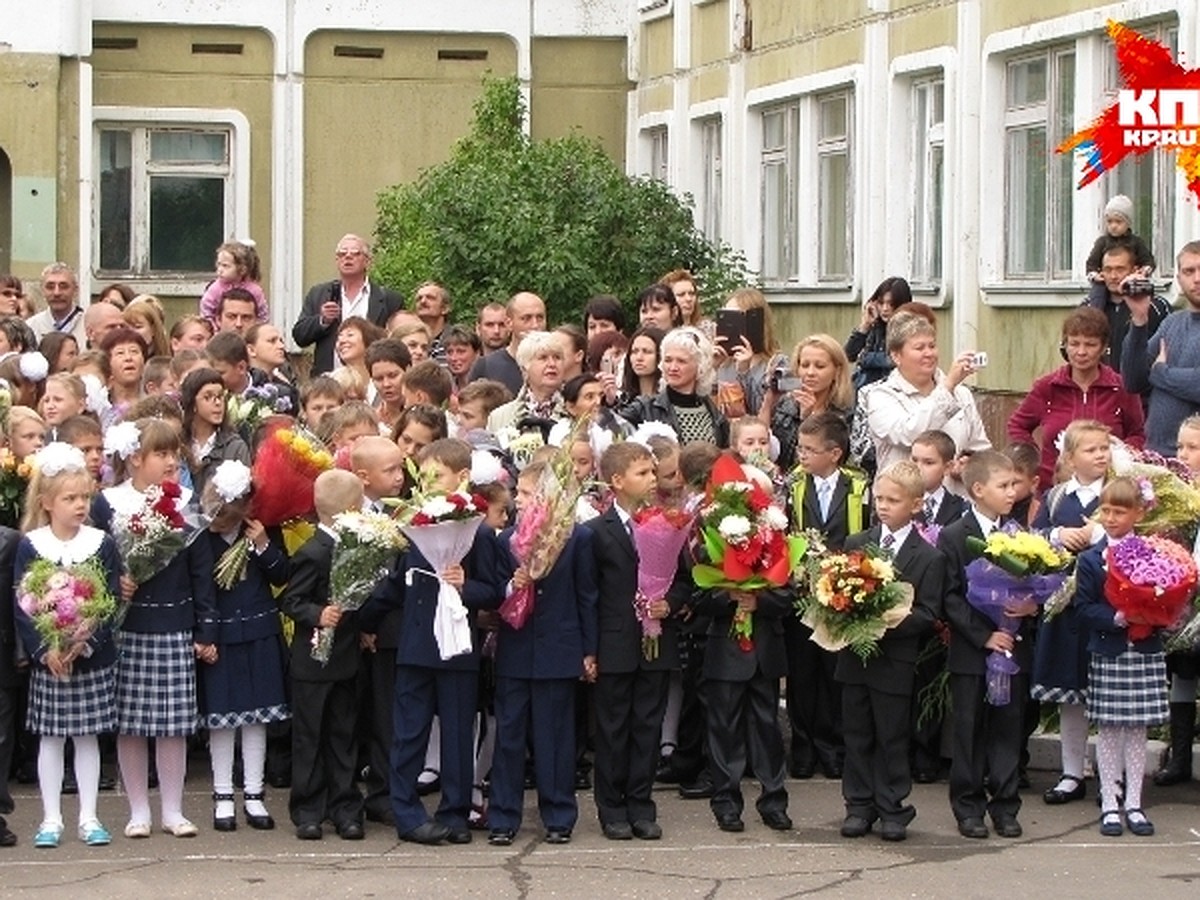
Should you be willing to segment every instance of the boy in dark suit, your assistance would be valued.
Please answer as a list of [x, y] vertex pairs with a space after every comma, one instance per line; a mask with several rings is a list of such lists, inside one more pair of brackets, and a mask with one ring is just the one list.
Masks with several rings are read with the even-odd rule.
[[843, 721], [846, 749], [842, 788], [847, 813], [840, 832], [845, 837], [862, 837], [877, 818], [881, 820], [881, 837], [888, 841], [902, 841], [916, 810], [903, 802], [912, 789], [908, 762], [909, 712], [919, 643], [940, 616], [945, 573], [945, 558], [921, 536], [911, 521], [920, 508], [924, 493], [920, 468], [911, 461], [897, 461], [880, 472], [874, 483], [874, 507], [879, 524], [846, 540], [846, 551], [873, 545], [891, 554], [898, 579], [914, 587], [912, 612], [898, 625], [885, 633], [878, 643], [878, 653], [865, 661], [849, 648], [837, 653], [836, 677], [843, 687]]
[[[298, 550], [292, 561], [291, 578], [279, 601], [283, 612], [295, 622], [290, 669], [292, 681], [292, 783], [288, 809], [300, 840], [321, 840], [323, 820], [331, 818], [341, 839], [362, 840], [362, 797], [355, 784], [356, 743], [355, 732], [359, 642], [356, 615], [330, 604], [330, 573], [336, 536], [332, 526], [335, 514], [362, 509], [363, 495], [361, 483], [352, 473], [335, 469], [318, 475], [313, 492], [320, 523], [315, 534]], [[334, 642], [328, 663], [323, 665], [311, 656], [313, 633], [321, 627], [335, 627]]]
[[948, 490], [945, 485], [956, 458], [956, 449], [953, 439], [943, 431], [934, 429], [923, 432], [914, 439], [910, 452], [910, 458], [918, 467], [921, 475], [923, 495], [921, 504], [914, 519], [925, 525], [946, 526], [958, 520], [967, 509], [968, 503], [960, 496]]
[[[423, 844], [468, 843], [473, 839], [467, 825], [474, 768], [474, 720], [477, 707], [479, 644], [474, 639], [470, 651], [443, 660], [434, 632], [440, 582], [416, 546], [412, 544], [398, 559], [390, 575], [378, 585], [359, 614], [364, 631], [372, 632], [389, 609], [399, 607], [401, 615], [396, 660], [390, 787], [392, 810], [400, 839]], [[511, 575], [502, 559], [493, 529], [480, 521], [471, 548], [463, 562], [439, 573], [442, 579], [458, 588], [474, 623], [474, 610], [497, 608], [502, 600], [501, 586]], [[439, 439], [418, 453], [418, 462], [433, 491], [450, 493], [466, 483], [470, 475], [471, 446], [457, 439]], [[430, 819], [418, 793], [417, 782], [425, 757], [434, 715], [440, 722], [441, 798], [434, 819]]]
[[[792, 518], [797, 528], [819, 530], [830, 550], [840, 549], [849, 534], [862, 531], [868, 520], [868, 483], [864, 474], [840, 467], [848, 452], [849, 434], [844, 418], [834, 412], [816, 413], [801, 421], [798, 441], [799, 471], [795, 473], [792, 494]], [[784, 618], [787, 659], [787, 710], [791, 733], [789, 772], [795, 778], [811, 778], [818, 765], [827, 778], [841, 778], [844, 750], [841, 728], [840, 688], [834, 679], [835, 656], [810, 641], [812, 631], [794, 616]]]
[[[575, 793], [575, 693], [580, 677], [590, 682], [596, 678], [597, 604], [596, 574], [591, 532], [577, 525], [548, 575], [533, 583], [524, 567], [515, 567], [512, 582], [514, 589], [534, 584], [535, 599], [529, 619], [518, 631], [502, 620], [497, 638], [495, 703], [496, 741], [488, 816], [491, 845], [509, 846], [521, 824], [527, 739], [530, 735], [539, 808], [548, 844], [568, 843], [578, 815]], [[544, 475], [547, 463], [532, 462], [517, 479], [516, 504], [519, 515], [533, 501], [539, 479]], [[499, 541], [509, 569], [518, 565], [510, 550], [513, 528], [503, 533]]]
[[[1018, 767], [1032, 655], [1032, 619], [1024, 622], [1016, 636], [1003, 631], [968, 603], [965, 567], [973, 560], [965, 542], [968, 536], [985, 539], [1011, 510], [1015, 493], [1015, 474], [1010, 460], [998, 451], [986, 450], [973, 454], [963, 470], [963, 482], [970, 492], [971, 508], [959, 521], [941, 530], [938, 547], [947, 558], [947, 580], [944, 603], [946, 617], [952, 629], [949, 656], [950, 687], [953, 710], [953, 748], [950, 775], [950, 802], [962, 836], [985, 839], [990, 834], [983, 816], [990, 813], [997, 835], [1016, 838], [1023, 832], [1017, 818], [1021, 803], [1018, 793]], [[1010, 652], [1021, 671], [1011, 677], [1011, 702], [997, 707], [986, 702], [986, 658], [990, 651]], [[1038, 608], [1031, 603], [1012, 607], [1009, 614], [1019, 617], [1035, 616]]]
[[[597, 649], [595, 764], [595, 799], [604, 836], [613, 840], [661, 838], [652, 792], [659, 756], [659, 736], [666, 704], [670, 671], [678, 666], [677, 632], [670, 621], [664, 622], [657, 659], [646, 660], [642, 650], [642, 630], [635, 613], [638, 556], [632, 540], [631, 515], [651, 497], [657, 486], [654, 458], [648, 449], [634, 441], [610, 445], [601, 458], [600, 475], [611, 487], [615, 501], [607, 512], [583, 526], [592, 532], [592, 545], [597, 576], [599, 633]], [[651, 603], [651, 616], [667, 620], [690, 595], [690, 575], [680, 572], [666, 598]]]

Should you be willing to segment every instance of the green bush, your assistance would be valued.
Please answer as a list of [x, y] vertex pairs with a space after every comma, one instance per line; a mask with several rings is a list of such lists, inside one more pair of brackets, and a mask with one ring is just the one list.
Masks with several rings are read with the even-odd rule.
[[676, 197], [664, 183], [649, 178], [626, 176], [594, 140], [577, 135], [534, 143], [521, 131], [526, 111], [516, 78], [486, 78], [470, 133], [453, 147], [449, 160], [424, 172], [415, 182], [387, 188], [379, 194], [375, 270], [381, 281], [408, 294], [423, 281], [438, 280], [451, 291], [457, 316], [470, 320], [478, 306], [529, 289], [546, 299], [550, 323], [577, 322], [584, 302], [597, 293], [619, 296], [631, 314], [636, 293], [673, 268], [687, 268], [695, 273], [707, 305], [717, 305], [728, 291], [751, 281], [742, 257], [730, 248], [710, 242], [694, 227], [690, 197]]

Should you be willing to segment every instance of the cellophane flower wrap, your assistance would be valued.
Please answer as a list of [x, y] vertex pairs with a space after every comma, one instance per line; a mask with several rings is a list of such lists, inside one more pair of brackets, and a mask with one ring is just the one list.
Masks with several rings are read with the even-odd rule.
[[472, 652], [471, 623], [459, 589], [443, 580], [440, 573], [449, 566], [461, 563], [470, 551], [480, 524], [487, 509], [487, 502], [481, 497], [463, 491], [427, 496], [402, 528], [403, 533], [430, 565], [430, 570], [409, 568], [405, 575], [407, 585], [412, 586], [414, 572], [423, 572], [439, 581], [438, 599], [433, 622], [434, 635], [442, 660]]
[[272, 423], [268, 423], [269, 432], [259, 445], [251, 468], [254, 493], [251, 515], [267, 527], [281, 525], [294, 519], [310, 516], [314, 510], [314, 485], [316, 477], [333, 466], [333, 457], [316, 437], [282, 419], [272, 430]]
[[8, 448], [0, 448], [0, 525], [19, 529], [24, 510], [25, 499], [32, 472], [32, 467], [28, 459], [18, 459]]
[[519, 565], [527, 570], [531, 583], [508, 594], [498, 609], [500, 617], [517, 631], [523, 627], [533, 610], [534, 588], [532, 582], [545, 577], [553, 567], [570, 537], [575, 524], [576, 505], [585, 487], [574, 475], [568, 450], [577, 434], [586, 426], [586, 420], [580, 420], [568, 439], [556, 450], [544, 472], [539, 476], [532, 499], [518, 514], [509, 545]]
[[799, 594], [795, 604], [803, 623], [813, 630], [811, 639], [824, 649], [834, 652], [849, 648], [865, 661], [878, 652], [878, 642], [888, 630], [900, 624], [911, 613], [914, 597], [912, 585], [899, 581], [890, 554], [872, 545], [859, 550], [830, 554], [822, 547], [818, 553], [813, 553], [811, 544], [807, 559], [808, 587]]
[[[345, 611], [357, 610], [362, 606], [379, 580], [387, 575], [394, 556], [404, 545], [398, 523], [389, 516], [381, 513], [364, 511], [354, 511], [334, 515], [333, 527], [338, 537], [333, 550], [330, 577], [330, 604]], [[322, 627], [315, 630], [312, 639], [311, 657], [324, 665], [328, 663], [333, 647], [336, 627]]]
[[1190, 545], [1195, 538], [1197, 523], [1200, 519], [1200, 491], [1195, 482], [1195, 476], [1180, 460], [1164, 457], [1150, 450], [1136, 450], [1118, 441], [1114, 442], [1111, 467], [1115, 475], [1131, 477], [1137, 481], [1142, 490], [1146, 513], [1135, 527], [1137, 534], [1171, 535], [1178, 538], [1182, 543]]
[[1107, 601], [1124, 616], [1128, 624], [1128, 636], [1131, 641], [1145, 640], [1157, 630], [1175, 626], [1186, 613], [1197, 586], [1197, 566], [1190, 553], [1176, 543], [1161, 536], [1138, 536], [1134, 534], [1106, 548], [1104, 594]]
[[[693, 580], [699, 588], [753, 592], [785, 585], [802, 558], [807, 545], [804, 537], [788, 534], [789, 522], [783, 510], [761, 486], [748, 478], [741, 464], [726, 453], [715, 462], [704, 505], [700, 508], [700, 533], [709, 562], [693, 566]], [[754, 650], [752, 614], [739, 609], [734, 614], [730, 635], [745, 653]]]
[[[1012, 604], [1031, 601], [1040, 606], [1067, 588], [1074, 560], [1070, 554], [1053, 546], [1046, 538], [1036, 534], [1007, 529], [997, 529], [985, 541], [970, 535], [966, 540], [968, 552], [976, 556], [966, 567], [967, 602], [990, 620], [1000, 631], [1014, 635], [1020, 626], [1020, 618], [1009, 615], [1007, 608]], [[1010, 652], [992, 651], [987, 658], [987, 701], [994, 706], [1007, 705], [1011, 700], [1011, 676], [1021, 671]]]
[[226, 424], [239, 430], [245, 437], [249, 437], [267, 419], [276, 415], [295, 415], [291, 395], [285, 386], [272, 382], [259, 385], [251, 385], [242, 395], [230, 394], [226, 403]]
[[90, 561], [63, 567], [44, 559], [36, 559], [26, 570], [16, 590], [17, 603], [22, 612], [29, 617], [47, 650], [65, 653], [89, 640], [100, 627], [114, 620], [118, 609], [116, 598], [109, 592], [105, 573], [99, 565]]
[[650, 604], [665, 598], [678, 570], [680, 553], [690, 537], [695, 517], [679, 509], [652, 505], [639, 510], [632, 517], [633, 542], [638, 555], [637, 586], [634, 603], [635, 613], [641, 627], [643, 656], [647, 661], [658, 659], [663, 620], [650, 616]]
[[166, 568], [180, 551], [186, 548], [201, 532], [200, 522], [193, 516], [185, 513], [181, 487], [174, 482], [165, 481], [146, 489], [142, 506], [131, 511], [114, 511], [112, 526], [112, 535], [117, 545], [126, 572], [133, 581], [143, 584]]

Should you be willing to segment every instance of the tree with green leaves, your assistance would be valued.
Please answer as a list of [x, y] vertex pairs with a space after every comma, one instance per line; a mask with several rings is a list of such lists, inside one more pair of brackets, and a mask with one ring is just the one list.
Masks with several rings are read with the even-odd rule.
[[638, 292], [670, 270], [683, 267], [695, 273], [703, 297], [714, 306], [726, 293], [750, 280], [742, 256], [727, 246], [711, 243], [694, 225], [691, 197], [677, 197], [666, 184], [652, 178], [627, 176], [605, 153], [595, 140], [576, 134], [554, 140], [532, 141], [522, 129], [527, 111], [516, 78], [486, 78], [470, 133], [454, 145], [448, 161], [425, 171], [415, 182], [389, 187], [379, 194], [374, 274], [383, 282], [408, 293], [425, 280], [439, 280], [451, 293], [458, 314], [469, 318], [480, 304], [502, 301], [521, 289], [536, 292], [547, 301], [549, 322], [576, 322], [587, 299], [597, 294], [613, 294], [630, 310]]

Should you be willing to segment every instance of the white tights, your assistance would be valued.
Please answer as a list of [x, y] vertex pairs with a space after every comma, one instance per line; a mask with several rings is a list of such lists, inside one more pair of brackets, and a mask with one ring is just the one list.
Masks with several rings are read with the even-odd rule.
[[[156, 737], [156, 763], [160, 786], [161, 819], [164, 827], [172, 827], [185, 821], [182, 811], [183, 790], [186, 771], [187, 737]], [[139, 736], [119, 735], [117, 739], [118, 758], [122, 779], [130, 803], [130, 823], [149, 824], [151, 820], [148, 781], [148, 765], [149, 761], [148, 738]]]
[[1126, 810], [1141, 809], [1141, 796], [1145, 765], [1146, 741], [1146, 730], [1144, 726], [1115, 726], [1102, 724], [1098, 727], [1097, 752], [1102, 808], [1104, 812], [1117, 811], [1119, 783], [1123, 771], [1125, 775], [1125, 789], [1124, 806]]
[[[264, 724], [241, 725], [244, 792], [249, 795], [261, 794], [263, 790], [265, 761], [267, 746], [267, 730]], [[209, 742], [214, 794], [230, 795], [234, 792], [233, 773], [235, 751], [236, 729], [214, 729], [209, 731]], [[215, 814], [219, 817], [232, 817], [234, 813], [232, 801], [218, 801], [218, 807]], [[253, 815], [267, 815], [260, 801], [247, 801], [248, 810]]]
[[[61, 795], [65, 766], [65, 737], [42, 736], [40, 740], [38, 763], [39, 785], [43, 803], [43, 821], [62, 825]], [[74, 752], [74, 768], [80, 803], [79, 821], [80, 825], [97, 820], [97, 803], [100, 772], [100, 754], [96, 735], [73, 736]]]

